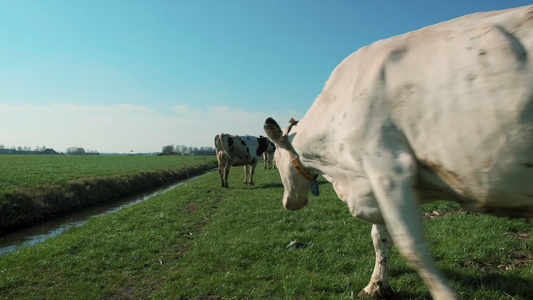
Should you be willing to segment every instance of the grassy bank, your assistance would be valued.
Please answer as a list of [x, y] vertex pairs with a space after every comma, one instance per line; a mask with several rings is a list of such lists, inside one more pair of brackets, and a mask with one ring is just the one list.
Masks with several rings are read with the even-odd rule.
[[0, 233], [31, 225], [58, 215], [87, 206], [113, 201], [133, 193], [152, 188], [177, 180], [184, 179], [215, 167], [216, 157], [180, 157], [100, 156], [26, 156], [4, 155], [0, 157], [3, 168], [0, 178]]
[[[229, 190], [220, 188], [217, 172], [212, 172], [164, 194], [105, 217], [94, 218], [86, 224], [43, 242], [0, 257], [0, 297], [6, 299], [229, 299], [350, 299], [368, 283], [375, 262], [369, 225], [350, 216], [344, 203], [337, 199], [330, 185], [321, 180], [321, 197], [312, 198], [308, 206], [297, 212], [284, 211], [281, 204], [282, 188], [277, 170], [256, 169], [256, 187], [242, 185], [242, 168], [234, 168], [230, 174]], [[466, 214], [458, 211], [455, 205], [438, 203], [423, 207], [429, 243], [440, 267], [464, 299], [528, 299], [533, 293], [532, 226], [522, 221]], [[394, 247], [391, 262], [391, 283], [399, 299], [429, 299], [429, 293], [419, 277], [404, 261]]]

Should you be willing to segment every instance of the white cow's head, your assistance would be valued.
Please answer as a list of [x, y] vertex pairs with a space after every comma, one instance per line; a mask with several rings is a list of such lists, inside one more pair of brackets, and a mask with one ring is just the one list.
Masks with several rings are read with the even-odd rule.
[[296, 210], [301, 208], [308, 203], [308, 194], [310, 187], [310, 180], [297, 171], [293, 164], [294, 159], [299, 160], [299, 156], [292, 145], [291, 142], [295, 132], [290, 132], [294, 123], [283, 131], [281, 129], [275, 120], [269, 118], [265, 121], [264, 128], [265, 132], [270, 139], [276, 144], [275, 160], [282, 179], [282, 183], [285, 189], [284, 193], [283, 202], [284, 207], [289, 210]]

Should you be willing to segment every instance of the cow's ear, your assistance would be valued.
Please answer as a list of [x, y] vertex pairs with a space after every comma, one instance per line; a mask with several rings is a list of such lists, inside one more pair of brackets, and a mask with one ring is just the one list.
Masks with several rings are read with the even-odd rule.
[[286, 147], [286, 145], [285, 145], [288, 141], [287, 137], [283, 135], [281, 128], [275, 120], [270, 117], [266, 119], [264, 126], [264, 130], [268, 137], [277, 145], [281, 147]]

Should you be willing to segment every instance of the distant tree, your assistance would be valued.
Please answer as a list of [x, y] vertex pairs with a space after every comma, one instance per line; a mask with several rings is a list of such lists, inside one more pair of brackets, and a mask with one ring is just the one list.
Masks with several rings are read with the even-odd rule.
[[87, 150], [86, 153], [86, 155], [100, 155], [98, 151], [96, 150]]
[[86, 153], [84, 149], [85, 148], [77, 147], [69, 147], [66, 152], [71, 155], [85, 155]]
[[186, 155], [188, 154], [187, 149], [188, 148], [184, 145], [178, 145], [175, 147], [176, 151], [177, 152], [181, 155]]
[[0, 144], [0, 150], [6, 149], [4, 148], [6, 147], [2, 144]]
[[167, 146], [163, 146], [162, 151], [162, 155], [174, 155], [177, 153], [174, 150], [174, 145], [165, 145]]

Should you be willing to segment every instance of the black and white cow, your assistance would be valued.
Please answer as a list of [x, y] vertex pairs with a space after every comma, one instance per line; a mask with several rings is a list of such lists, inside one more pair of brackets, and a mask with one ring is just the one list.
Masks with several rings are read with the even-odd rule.
[[265, 151], [263, 154], [264, 164], [265, 162], [264, 168], [267, 169], [272, 169], [274, 165], [275, 168], [275, 163], [274, 159], [275, 149], [273, 151], [269, 152]]
[[[263, 154], [267, 149], [275, 147], [273, 143], [265, 137], [246, 136], [242, 136], [226, 134], [215, 135], [215, 145], [217, 156], [219, 173], [221, 181], [222, 187], [228, 187], [228, 176], [231, 166], [245, 166], [245, 177], [244, 184], [248, 184], [248, 175], [250, 178], [249, 184], [254, 186], [253, 176], [255, 169]], [[250, 171], [250, 165], [251, 167], [251, 174]]]
[[[267, 144], [268, 142], [267, 149], [263, 154], [264, 164], [264, 168], [267, 169], [272, 169], [274, 165], [275, 168], [274, 156], [276, 148], [274, 143], [268, 139]], [[262, 137], [264, 136], [259, 136]]]

